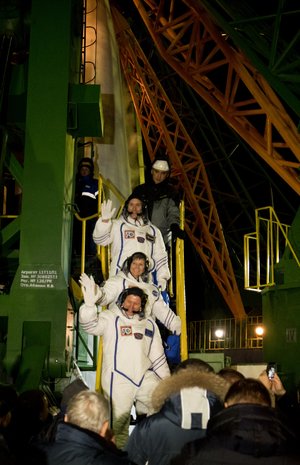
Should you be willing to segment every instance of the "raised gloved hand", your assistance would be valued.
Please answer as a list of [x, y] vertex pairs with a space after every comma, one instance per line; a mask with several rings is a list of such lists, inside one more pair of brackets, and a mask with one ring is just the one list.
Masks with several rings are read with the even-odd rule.
[[81, 286], [81, 287], [85, 303], [88, 306], [94, 306], [101, 298], [103, 294], [102, 289], [97, 285], [95, 283], [93, 276], [88, 277], [88, 275], [84, 273], [80, 275], [79, 282]]
[[103, 202], [101, 206], [101, 217], [103, 221], [107, 221], [111, 219], [114, 215], [116, 210], [117, 209], [112, 207], [112, 200], [108, 199], [108, 200]]
[[181, 229], [179, 225], [175, 223], [172, 223], [170, 229], [171, 229], [172, 235], [174, 239], [178, 238], [184, 240], [186, 236], [186, 235], [185, 231]]

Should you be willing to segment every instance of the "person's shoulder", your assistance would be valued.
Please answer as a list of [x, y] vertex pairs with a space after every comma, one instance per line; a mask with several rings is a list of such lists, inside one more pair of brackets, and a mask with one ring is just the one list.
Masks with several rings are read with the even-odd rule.
[[132, 192], [132, 193], [136, 193], [140, 191], [142, 191], [147, 188], [148, 184], [146, 183], [142, 183], [134, 187], [133, 191]]
[[117, 218], [113, 218], [111, 221], [112, 227], [114, 228], [119, 227], [123, 224], [126, 224], [127, 223], [124, 217], [121, 216]]
[[154, 298], [159, 298], [160, 296], [160, 291], [157, 285], [152, 282], [146, 282], [141, 286], [147, 294], [156, 297]]
[[166, 186], [166, 192], [169, 198], [170, 198], [175, 201], [179, 201], [180, 200], [180, 196], [181, 194], [179, 190], [178, 191], [178, 187], [173, 184], [172, 183], [170, 180]]
[[119, 316], [119, 312], [121, 313], [119, 310], [119, 309], [116, 304], [113, 304], [109, 309], [105, 309], [100, 312], [98, 318], [104, 320], [108, 321], [107, 322], [111, 321], [115, 321], [118, 316]]
[[150, 315], [145, 318], [147, 319], [141, 320], [145, 322], [145, 326], [149, 327], [147, 328], [152, 328], [154, 332], [154, 334], [158, 332], [160, 335], [160, 330], [156, 322], [156, 321], [157, 320]]
[[156, 427], [157, 423], [161, 422], [164, 417], [163, 416], [161, 412], [156, 412], [138, 421], [138, 422], [133, 430], [131, 434], [138, 435], [145, 435], [149, 440], [149, 436], [153, 427], [155, 428], [154, 433], [157, 434], [157, 431], [155, 427]]
[[155, 236], [159, 236], [163, 237], [162, 236], [160, 229], [151, 222], [148, 222], [147, 225], [151, 230], [155, 232]]
[[124, 272], [123, 271], [119, 271], [118, 274], [114, 275], [115, 276], [109, 277], [105, 282], [104, 280], [104, 285], [107, 284], [117, 284], [121, 282], [123, 282], [124, 278], [126, 280], [128, 279]]

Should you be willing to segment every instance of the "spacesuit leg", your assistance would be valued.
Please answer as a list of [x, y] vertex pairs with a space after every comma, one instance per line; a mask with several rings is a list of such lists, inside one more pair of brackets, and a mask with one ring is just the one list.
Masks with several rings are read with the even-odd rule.
[[153, 413], [152, 404], [151, 399], [153, 390], [155, 389], [160, 380], [154, 372], [149, 370], [146, 373], [142, 383], [136, 393], [136, 402], [135, 404], [137, 415], [148, 415]]
[[121, 448], [124, 446], [128, 438], [131, 410], [134, 403], [135, 393], [137, 388], [122, 376], [114, 372], [110, 392], [111, 414], [111, 426], [115, 434], [117, 447]]

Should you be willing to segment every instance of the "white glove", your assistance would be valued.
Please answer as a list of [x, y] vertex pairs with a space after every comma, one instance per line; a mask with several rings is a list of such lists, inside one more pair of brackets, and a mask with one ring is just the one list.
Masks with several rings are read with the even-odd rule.
[[86, 305], [91, 307], [95, 305], [101, 298], [103, 294], [102, 289], [97, 285], [95, 283], [93, 276], [88, 277], [88, 275], [84, 273], [80, 275], [79, 283], [80, 283], [84, 299]]
[[112, 200], [108, 199], [108, 200], [103, 202], [101, 206], [101, 216], [102, 220], [109, 220], [114, 216], [116, 209], [117, 208], [112, 208]]

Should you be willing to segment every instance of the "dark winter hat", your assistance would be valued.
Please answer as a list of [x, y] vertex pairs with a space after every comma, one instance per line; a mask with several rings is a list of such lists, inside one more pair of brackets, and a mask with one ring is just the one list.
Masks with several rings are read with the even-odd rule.
[[94, 164], [91, 158], [85, 157], [79, 161], [78, 168], [78, 170], [79, 172], [82, 167], [88, 167], [91, 173], [95, 172], [94, 171]]
[[127, 197], [125, 204], [127, 208], [129, 202], [133, 199], [137, 199], [141, 201], [144, 205], [145, 200], [144, 200], [142, 195], [134, 193], [131, 193], [128, 198]]
[[84, 391], [85, 390], [89, 390], [89, 389], [86, 385], [80, 378], [77, 378], [71, 382], [63, 391], [63, 393], [61, 403], [61, 409], [64, 413], [65, 412], [68, 404], [72, 397], [80, 392]]

